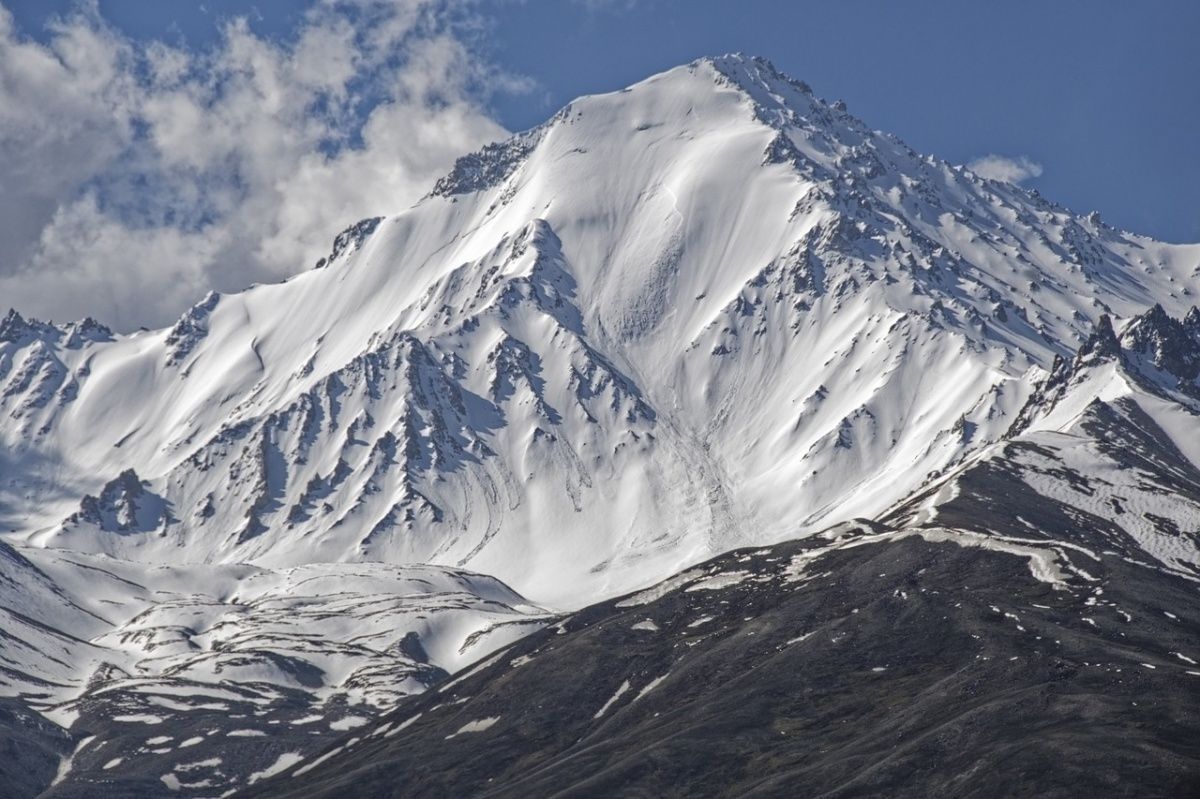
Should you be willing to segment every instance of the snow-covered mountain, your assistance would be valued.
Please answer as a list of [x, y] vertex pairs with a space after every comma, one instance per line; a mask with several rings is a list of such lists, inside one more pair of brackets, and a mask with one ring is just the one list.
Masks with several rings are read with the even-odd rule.
[[[8, 313], [0, 334], [0, 623], [3, 694], [72, 727], [71, 741], [46, 733], [43, 762], [60, 796], [88, 790], [103, 768], [150, 795], [164, 786], [193, 793], [249, 781], [285, 754], [310, 751], [300, 720], [319, 716], [321, 730], [379, 710], [566, 612], [646, 586], [734, 547], [775, 545], [861, 516], [904, 530], [932, 527], [1093, 548], [1101, 528], [1111, 550], [1184, 581], [1200, 569], [1200, 456], [1194, 431], [1200, 407], [1200, 245], [1166, 245], [1073, 213], [1022, 189], [916, 153], [758, 59], [730, 56], [693, 62], [615, 93], [581, 98], [539, 127], [465, 157], [411, 210], [348, 227], [313, 268], [285, 282], [203, 299], [170, 328], [118, 335], [92, 319], [59, 326]], [[276, 742], [234, 766], [220, 717], [234, 714]], [[147, 745], [111, 718], [160, 718], [192, 732]], [[225, 765], [189, 776], [193, 753]]]
[[915, 153], [760, 61], [735, 56], [692, 63], [615, 93], [579, 99], [541, 127], [467, 157], [416, 207], [395, 217], [362, 221], [340, 236], [318, 267], [286, 282], [204, 299], [169, 329], [116, 337], [91, 320], [59, 328], [10, 316], [0, 333], [3, 429], [2, 523], [15, 540], [144, 561], [249, 562], [272, 566], [351, 561], [448, 563], [498, 576], [536, 600], [572, 605], [635, 586], [687, 562], [750, 540], [773, 540], [884, 510], [961, 456], [1004, 433], [1027, 398], [1038, 369], [1074, 352], [1103, 314], [1129, 317], [1158, 302], [1177, 317], [1191, 308], [1200, 248], [1163, 245], [1069, 213], [1030, 193]]

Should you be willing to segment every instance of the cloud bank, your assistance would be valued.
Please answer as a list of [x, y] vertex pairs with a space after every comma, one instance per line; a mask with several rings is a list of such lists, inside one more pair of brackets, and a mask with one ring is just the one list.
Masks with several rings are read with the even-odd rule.
[[972, 161], [967, 165], [969, 169], [981, 177], [1017, 184], [1039, 176], [1043, 173], [1043, 166], [1025, 156], [1010, 158], [994, 154], [990, 154]]
[[496, 91], [524, 91], [524, 82], [491, 69], [470, 48], [471, 10], [467, 0], [320, 0], [307, 9], [297, 30], [284, 41], [263, 38], [241, 17], [223, 22], [219, 43], [205, 50], [129, 39], [106, 23], [94, 2], [53, 23], [44, 42], [31, 40], [16, 29], [12, 14], [0, 5], [0, 302], [34, 316], [62, 320], [92, 315], [121, 329], [167, 324], [210, 289], [229, 291], [299, 272], [324, 253], [336, 232], [363, 217], [402, 210], [419, 198], [459, 155], [507, 134], [486, 112], [487, 98]]

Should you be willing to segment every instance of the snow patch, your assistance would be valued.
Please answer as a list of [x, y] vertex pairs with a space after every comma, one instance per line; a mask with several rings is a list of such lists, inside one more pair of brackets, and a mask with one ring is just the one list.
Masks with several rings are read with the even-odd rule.
[[689, 585], [684, 591], [688, 592], [704, 590], [718, 590], [737, 585], [745, 581], [751, 576], [750, 572], [744, 571], [736, 571], [725, 573], [719, 573]]
[[643, 687], [635, 697], [633, 701], [637, 701], [654, 689], [666, 679], [670, 672], [669, 672], [652, 680]]
[[345, 731], [363, 726], [369, 722], [368, 718], [360, 716], [354, 716], [352, 715], [341, 718], [330, 723], [329, 728], [336, 731]]
[[616, 691], [594, 715], [593, 719], [599, 719], [630, 689], [630, 681], [627, 679], [618, 687]]
[[289, 752], [280, 755], [272, 765], [263, 770], [250, 774], [246, 783], [253, 784], [259, 781], [273, 776], [304, 760], [304, 756], [298, 752]]
[[501, 718], [497, 716], [495, 717], [489, 717], [469, 722], [461, 727], [455, 732], [445, 737], [446, 741], [459, 735], [473, 733], [482, 732], [492, 727]]

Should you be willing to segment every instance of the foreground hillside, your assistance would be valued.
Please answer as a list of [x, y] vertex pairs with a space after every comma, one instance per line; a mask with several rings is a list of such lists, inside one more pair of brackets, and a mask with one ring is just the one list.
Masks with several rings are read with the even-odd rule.
[[407, 701], [395, 711], [242, 795], [263, 797], [623, 795], [1004, 796], [1172, 796], [1200, 786], [1200, 611], [1195, 583], [1126, 561], [1048, 540], [1024, 544], [938, 527], [894, 531], [864, 524], [843, 526], [802, 542], [731, 553], [630, 597], [588, 609], [517, 644], [436, 690]]

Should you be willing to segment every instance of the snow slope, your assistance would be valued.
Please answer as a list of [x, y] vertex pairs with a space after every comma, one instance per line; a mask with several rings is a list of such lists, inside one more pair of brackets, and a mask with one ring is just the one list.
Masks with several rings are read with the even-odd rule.
[[399, 567], [380, 564], [317, 564], [277, 570], [247, 565], [154, 566], [59, 550], [17, 549], [0, 544], [0, 610], [6, 644], [0, 652], [0, 696], [23, 696], [58, 721], [70, 723], [82, 703], [114, 690], [152, 697], [171, 697], [192, 705], [228, 696], [230, 685], [254, 697], [253, 704], [269, 706], [288, 690], [301, 690], [317, 713], [333, 697], [338, 702], [383, 708], [542, 625], [549, 616], [491, 577], [428, 566]]
[[342, 234], [318, 267], [286, 282], [204, 299], [169, 329], [116, 336], [92, 322], [56, 327], [11, 316], [0, 329], [0, 525], [14, 541], [146, 562], [252, 563], [271, 568], [334, 562], [439, 563], [494, 574], [535, 600], [574, 607], [648, 582], [730, 546], [790, 537], [852, 517], [877, 515], [972, 450], [1000, 438], [1056, 356], [1073, 353], [1102, 314], [1130, 317], [1157, 301], [1177, 316], [1191, 305], [1200, 248], [1160, 244], [1072, 214], [1032, 194], [911, 151], [757, 59], [729, 56], [680, 67], [618, 92], [579, 99], [539, 128], [464, 158], [427, 198], [397, 217], [366, 220]]

